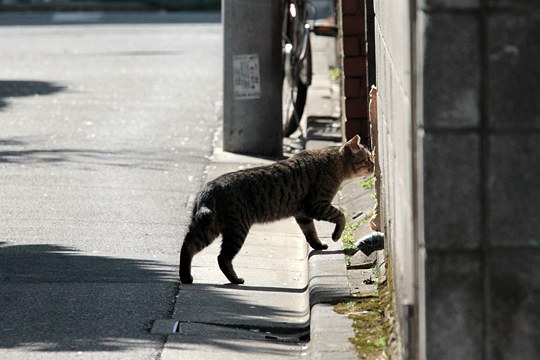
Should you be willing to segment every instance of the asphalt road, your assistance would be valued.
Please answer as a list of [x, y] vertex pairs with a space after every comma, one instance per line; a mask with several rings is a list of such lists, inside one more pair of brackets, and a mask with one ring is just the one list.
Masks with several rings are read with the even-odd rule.
[[186, 23], [153, 24], [125, 24], [13, 25], [0, 28], [0, 359], [88, 359], [153, 359], [160, 356], [165, 338], [148, 332], [153, 320], [166, 318], [172, 314], [177, 287], [177, 256], [189, 216], [188, 202], [204, 180], [221, 107], [222, 69], [221, 25], [217, 23]]

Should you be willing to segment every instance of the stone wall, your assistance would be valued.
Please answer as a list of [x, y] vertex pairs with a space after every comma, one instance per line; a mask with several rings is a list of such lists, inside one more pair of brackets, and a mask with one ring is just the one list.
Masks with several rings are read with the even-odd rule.
[[392, 258], [394, 274], [396, 315], [398, 319], [399, 348], [403, 358], [408, 358], [414, 320], [411, 316], [415, 301], [415, 277], [413, 245], [413, 236], [412, 165], [411, 133], [412, 129], [410, 48], [408, 4], [403, 2], [374, 1], [375, 17], [376, 70], [378, 93], [379, 152], [382, 175], [381, 205], [383, 218], [383, 230], [386, 235], [386, 246]]
[[426, 354], [429, 359], [531, 359], [540, 357], [540, 223], [540, 92], [540, 6], [532, 1], [461, 1], [425, 0], [418, 11], [424, 23], [419, 32], [423, 41], [419, 49], [423, 55], [422, 129], [425, 133], [423, 145], [425, 248]]
[[379, 138], [383, 176], [382, 200], [387, 247], [393, 261], [402, 358], [440, 359], [540, 359], [540, 225], [540, 22], [540, 6], [532, 0], [423, 0], [406, 2], [375, 1], [376, 65], [378, 90]]

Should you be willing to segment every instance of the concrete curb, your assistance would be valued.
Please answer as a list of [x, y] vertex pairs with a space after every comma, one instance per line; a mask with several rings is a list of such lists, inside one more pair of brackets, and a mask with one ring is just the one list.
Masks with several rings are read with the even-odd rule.
[[350, 291], [345, 261], [341, 241], [336, 242], [329, 242], [329, 249], [322, 251], [311, 251], [309, 255], [309, 276], [308, 291], [311, 311], [310, 322], [310, 359], [335, 359], [351, 360], [357, 358], [354, 346], [349, 340], [354, 334], [352, 322], [348, 317], [334, 312], [333, 304], [349, 296]]
[[[348, 360], [357, 359], [356, 349], [348, 339], [354, 337], [354, 330], [352, 326], [352, 320], [345, 316], [334, 312], [332, 305], [351, 295], [344, 254], [341, 241], [335, 242], [326, 237], [329, 248], [323, 251], [310, 251], [308, 259], [308, 292], [310, 307], [310, 329], [309, 358], [318, 359]], [[312, 37], [312, 41], [314, 61], [314, 74], [313, 83], [308, 93], [307, 107], [305, 111], [307, 117], [340, 118], [339, 91], [335, 89], [336, 84], [331, 81], [328, 72], [330, 68], [337, 66], [333, 38]], [[326, 140], [318, 139], [308, 139], [306, 145], [307, 149], [336, 145], [338, 143], [329, 140], [335, 140], [335, 136], [330, 136]], [[331, 223], [319, 222], [317, 228], [320, 236], [327, 236], [332, 233], [334, 227]], [[309, 123], [305, 133], [312, 134], [309, 130]], [[336, 129], [339, 135], [341, 129]]]
[[350, 296], [350, 293], [343, 253], [341, 249], [341, 242], [333, 244], [329, 244], [329, 249], [322, 251], [312, 251], [309, 255], [309, 283], [308, 287], [311, 307], [317, 304], [324, 303], [334, 303], [338, 300]]
[[327, 304], [318, 304], [311, 308], [311, 323], [310, 330], [311, 338], [309, 354], [311, 359], [322, 360], [332, 359], [333, 360], [349, 360], [358, 359], [353, 345], [349, 340], [353, 335], [351, 323], [353, 322], [344, 315], [340, 315], [334, 312], [333, 305]]

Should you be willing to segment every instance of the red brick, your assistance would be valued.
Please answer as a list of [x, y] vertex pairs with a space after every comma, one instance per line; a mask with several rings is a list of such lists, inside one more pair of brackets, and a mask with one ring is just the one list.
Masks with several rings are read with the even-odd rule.
[[362, 7], [360, 6], [361, 4], [361, 0], [342, 0], [342, 10], [343, 14], [358, 14]]
[[349, 98], [358, 97], [360, 96], [360, 88], [359, 79], [357, 78], [346, 78], [344, 82], [344, 93], [345, 97]]
[[369, 143], [369, 123], [367, 118], [354, 118], [352, 119], [348, 119], [345, 123], [345, 135], [347, 139], [350, 139], [356, 135], [360, 135], [363, 144], [366, 145]]
[[353, 78], [345, 78], [344, 87], [344, 94], [346, 98], [351, 98], [355, 97], [366, 98], [367, 91], [366, 86], [366, 81], [365, 77], [357, 77]]
[[364, 34], [365, 30], [365, 24], [364, 17], [357, 15], [343, 15], [343, 33], [345, 36], [349, 35]]
[[357, 98], [345, 98], [345, 112], [347, 118], [360, 118], [368, 116], [368, 112], [367, 99]]
[[343, 59], [344, 71], [344, 77], [365, 76], [366, 74], [366, 58], [359, 56], [357, 57], [346, 57]]
[[348, 37], [343, 37], [343, 45], [344, 55], [347, 56], [358, 56], [362, 54], [361, 48], [362, 40], [363, 39], [358, 36], [346, 36]]
[[360, 130], [359, 134], [361, 138], [361, 143], [365, 145], [365, 146], [369, 146], [370, 142], [370, 131], [369, 120], [366, 118], [362, 118], [360, 121]]
[[355, 135], [360, 134], [360, 128], [361, 128], [359, 119], [348, 119], [345, 123], [345, 134], [347, 139], [350, 139], [355, 136]]

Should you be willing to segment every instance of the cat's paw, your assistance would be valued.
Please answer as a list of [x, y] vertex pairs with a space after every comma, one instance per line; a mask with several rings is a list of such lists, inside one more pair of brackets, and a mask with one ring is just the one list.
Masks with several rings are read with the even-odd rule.
[[332, 240], [335, 242], [339, 240], [340, 239], [343, 232], [343, 229], [338, 229], [338, 227], [336, 227], [336, 228], [332, 235]]
[[328, 249], [328, 245], [326, 243], [322, 242], [321, 243], [314, 246], [313, 247], [314, 250], [324, 250]]
[[190, 274], [190, 276], [181, 277], [180, 279], [183, 284], [192, 284], [193, 282], [193, 278]]
[[245, 282], [243, 278], [236, 278], [235, 280], [231, 282], [231, 283], [239, 285], [241, 284], [245, 284], [243, 283]]

